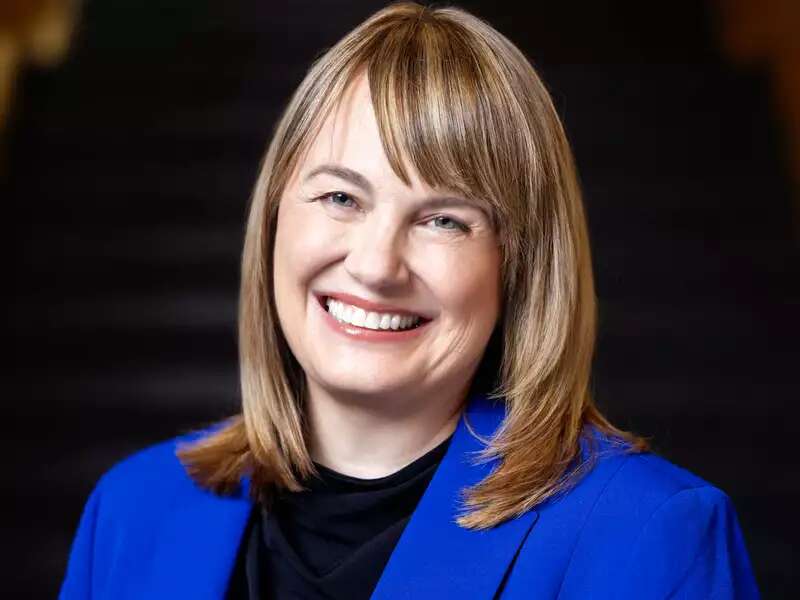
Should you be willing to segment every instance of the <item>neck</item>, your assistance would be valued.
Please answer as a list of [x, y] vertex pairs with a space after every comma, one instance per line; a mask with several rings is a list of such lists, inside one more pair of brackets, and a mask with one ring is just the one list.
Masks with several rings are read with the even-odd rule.
[[466, 389], [447, 396], [431, 392], [424, 397], [395, 399], [383, 395], [379, 398], [343, 398], [309, 384], [307, 408], [309, 431], [309, 448], [312, 460], [337, 472], [354, 477], [369, 479], [383, 477], [401, 469], [437, 446], [453, 433], [463, 410], [466, 398]]

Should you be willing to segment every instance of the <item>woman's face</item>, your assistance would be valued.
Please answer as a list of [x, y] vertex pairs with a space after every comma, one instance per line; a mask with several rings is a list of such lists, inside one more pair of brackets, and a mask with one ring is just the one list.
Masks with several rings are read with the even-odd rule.
[[274, 253], [274, 293], [280, 324], [290, 347], [305, 372], [310, 389], [352, 398], [408, 398], [441, 394], [445, 390], [466, 390], [500, 314], [500, 248], [488, 214], [478, 206], [446, 191], [429, 188], [411, 171], [412, 185], [407, 187], [393, 172], [383, 151], [365, 75], [354, 81], [338, 107], [326, 121], [288, 183], [280, 202]]

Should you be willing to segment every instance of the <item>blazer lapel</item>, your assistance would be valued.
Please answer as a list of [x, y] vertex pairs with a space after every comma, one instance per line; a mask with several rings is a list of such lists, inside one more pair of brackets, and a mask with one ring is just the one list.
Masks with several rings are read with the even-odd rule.
[[[522, 543], [538, 518], [538, 512], [533, 510], [489, 530], [468, 530], [456, 525], [460, 489], [478, 483], [497, 465], [497, 459], [480, 465], [472, 465], [469, 458], [484, 445], [467, 429], [462, 415], [448, 450], [406, 527], [372, 595], [372, 600], [442, 598], [485, 599], [493, 598]], [[484, 437], [491, 436], [505, 415], [503, 404], [494, 404], [484, 397], [477, 395], [471, 398], [464, 414], [473, 430]]]

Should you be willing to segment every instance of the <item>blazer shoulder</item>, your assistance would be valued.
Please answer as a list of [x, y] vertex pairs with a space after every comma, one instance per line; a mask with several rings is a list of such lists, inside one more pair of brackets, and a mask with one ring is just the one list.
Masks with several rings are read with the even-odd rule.
[[703, 500], [695, 504], [696, 511], [710, 514], [719, 505], [731, 505], [731, 500], [724, 491], [691, 471], [676, 464], [654, 451], [633, 452], [625, 445], [599, 434], [593, 453], [593, 468], [577, 486], [583, 493], [567, 494], [565, 505], [569, 506], [578, 501], [589, 502], [591, 506], [588, 511], [582, 534], [592, 529], [592, 524], [613, 522], [615, 530], [627, 529], [632, 532], [638, 531], [661, 506], [673, 506], [680, 498], [691, 497]]
[[[197, 539], [200, 534], [235, 535], [249, 510], [250, 501], [237, 497], [233, 499], [222, 498], [196, 484], [188, 474], [176, 453], [181, 445], [199, 439], [208, 429], [200, 432], [178, 436], [142, 449], [119, 461], [100, 477], [85, 505], [72, 546], [60, 598], [119, 597], [118, 588], [139, 580], [149, 556], [158, 550], [167, 562], [180, 559], [188, 550], [179, 546], [182, 539]], [[135, 597], [149, 597], [144, 593]]]
[[607, 584], [620, 593], [616, 597], [757, 598], [758, 593], [735, 508], [726, 492], [694, 473], [653, 452], [612, 454], [598, 452], [599, 470], [607, 469], [608, 474], [591, 500], [586, 516], [576, 527], [576, 536], [560, 591], [560, 598], [590, 597], [592, 590]]
[[680, 492], [692, 489], [699, 489], [716, 490], [719, 494], [723, 493], [711, 483], [691, 471], [676, 464], [656, 452], [648, 452], [628, 454], [614, 477], [610, 482], [607, 491], [628, 494], [632, 499], [639, 498], [649, 498], [654, 501], [665, 500]]
[[704, 487], [713, 488], [712, 484], [690, 471], [679, 466], [654, 451], [632, 452], [628, 443], [592, 428], [588, 437], [594, 444], [583, 443], [584, 457], [590, 453], [594, 455], [595, 463], [600, 469], [613, 469], [613, 473], [609, 478], [606, 490], [622, 490], [635, 496], [639, 492], [665, 499], [682, 490]]
[[100, 477], [99, 484], [105, 492], [111, 492], [121, 487], [127, 490], [133, 485], [145, 485], [157, 482], [161, 485], [175, 483], [175, 479], [180, 480], [183, 468], [176, 454], [179, 445], [185, 436], [177, 436], [140, 449], [116, 462]]
[[113, 507], [116, 511], [138, 513], [157, 509], [158, 505], [166, 502], [171, 503], [177, 498], [189, 498], [194, 495], [208, 493], [201, 489], [189, 476], [177, 455], [177, 451], [182, 445], [189, 444], [205, 435], [208, 429], [177, 436], [151, 445], [139, 450], [117, 462], [100, 477], [94, 491], [101, 497], [105, 508]]
[[[612, 524], [614, 534], [620, 538], [628, 536], [630, 543], [653, 518], [661, 518], [674, 512], [675, 507], [681, 506], [691, 512], [691, 521], [700, 530], [717, 511], [734, 511], [732, 501], [723, 490], [693, 472], [674, 463], [653, 451], [634, 453], [604, 452], [601, 447], [598, 457], [599, 470], [607, 470], [608, 474], [596, 493], [591, 510], [581, 532], [581, 536], [605, 535]], [[689, 524], [686, 520], [683, 525], [684, 533]]]

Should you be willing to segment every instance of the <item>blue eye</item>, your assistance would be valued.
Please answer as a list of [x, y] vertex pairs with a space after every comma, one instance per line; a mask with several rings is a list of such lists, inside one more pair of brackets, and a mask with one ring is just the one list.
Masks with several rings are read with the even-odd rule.
[[454, 220], [448, 217], [444, 216], [438, 216], [433, 219], [434, 222], [436, 222], [445, 229], [453, 229], [459, 227]]
[[[331, 204], [341, 207], [348, 208], [354, 205], [356, 203], [354, 201], [348, 194], [340, 192], [333, 192], [322, 197], [326, 200]], [[347, 204], [348, 201], [353, 204]]]
[[465, 232], [468, 232], [470, 228], [466, 225], [450, 217], [441, 215], [432, 218], [431, 222], [437, 224], [437, 228], [453, 231], [457, 230]]

